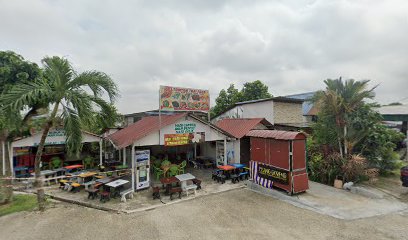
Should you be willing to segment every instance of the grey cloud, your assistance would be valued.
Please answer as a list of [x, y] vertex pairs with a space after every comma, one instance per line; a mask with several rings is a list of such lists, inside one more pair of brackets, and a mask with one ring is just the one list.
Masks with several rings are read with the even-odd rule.
[[96, 69], [110, 74], [119, 84], [122, 97], [118, 103], [119, 109], [125, 113], [157, 108], [158, 85], [171, 85], [209, 89], [213, 100], [221, 88], [226, 88], [231, 82], [240, 88], [244, 82], [259, 79], [267, 83], [274, 96], [315, 90], [323, 87], [322, 81], [327, 78], [350, 77], [357, 79], [372, 79], [372, 85], [380, 84], [377, 90], [377, 100], [386, 103], [407, 97], [406, 88], [408, 45], [407, 19], [408, 5], [407, 1], [342, 1], [312, 0], [268, 1], [115, 1], [18, 1], [2, 1], [0, 11], [0, 36], [0, 48], [13, 50], [36, 62], [46, 55], [66, 56], [79, 70]]

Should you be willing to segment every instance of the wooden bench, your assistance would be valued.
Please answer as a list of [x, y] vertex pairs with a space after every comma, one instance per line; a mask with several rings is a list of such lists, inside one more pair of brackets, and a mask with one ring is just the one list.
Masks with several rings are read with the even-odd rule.
[[224, 174], [220, 173], [217, 175], [217, 182], [221, 182], [222, 184], [225, 183], [226, 177]]
[[247, 172], [243, 172], [239, 173], [239, 176], [242, 181], [245, 177], [246, 180], [248, 180], [249, 176], [249, 172], [245, 171]]
[[133, 190], [131, 189], [128, 189], [124, 190], [120, 192], [121, 200], [122, 202], [126, 202], [126, 196], [127, 196], [132, 199], [133, 199]]
[[201, 183], [202, 181], [198, 179], [193, 179], [192, 181], [196, 186], [197, 184], [197, 190], [201, 189]]
[[71, 190], [74, 194], [75, 193], [80, 191], [81, 184], [77, 183], [72, 183], [71, 186]]
[[97, 194], [99, 190], [97, 189], [85, 189], [86, 192], [88, 192], [88, 199], [92, 199], [92, 200], [96, 198], [97, 196]]
[[104, 203], [105, 203], [105, 202], [110, 200], [110, 192], [106, 191], [102, 191], [100, 194], [100, 201]]
[[231, 174], [230, 178], [231, 176], [231, 182], [234, 184], [238, 182], [239, 182], [240, 178], [239, 180], [239, 175], [235, 174]]
[[152, 187], [153, 193], [152, 192], [153, 200], [158, 199], [162, 198], [161, 197], [160, 194], [160, 188], [156, 186], [157, 187]]
[[175, 188], [170, 188], [169, 193], [170, 191], [170, 200], [173, 200], [173, 195], [174, 193], [178, 193], [179, 195], [179, 199], [181, 199], [181, 195], [182, 191], [181, 187], [173, 187]]

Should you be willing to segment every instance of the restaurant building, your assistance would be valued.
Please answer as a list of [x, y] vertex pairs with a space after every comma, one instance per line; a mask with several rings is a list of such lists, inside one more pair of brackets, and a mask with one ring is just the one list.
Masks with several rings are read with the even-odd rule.
[[[137, 172], [134, 165], [135, 163], [136, 151], [149, 150], [151, 158], [161, 158], [165, 157], [172, 161], [179, 159], [190, 161], [200, 156], [203, 156], [213, 160], [215, 165], [224, 165], [228, 163], [225, 157], [227, 154], [227, 145], [235, 139], [232, 135], [228, 133], [216, 126], [191, 113], [175, 113], [173, 114], [147, 116], [142, 118], [138, 121], [112, 134], [108, 138], [116, 150], [117, 158], [122, 160], [125, 165], [132, 166], [132, 170]], [[143, 171], [149, 172], [149, 165]], [[133, 173], [134, 177], [138, 173]]]
[[[99, 159], [99, 164], [102, 164], [103, 158], [103, 138], [97, 135], [83, 131], [82, 134], [82, 142], [86, 150], [82, 152], [83, 156], [79, 156], [74, 158], [70, 158], [67, 153], [65, 148], [66, 138], [64, 129], [55, 128], [50, 130], [47, 136], [41, 160], [42, 164], [51, 164], [51, 159], [56, 157], [60, 159], [62, 164], [68, 162], [75, 163], [79, 162], [82, 164], [83, 157], [91, 155], [95, 160]], [[20, 177], [15, 175], [27, 174], [29, 171], [33, 171], [36, 152], [43, 132], [37, 132], [30, 136], [13, 141], [10, 147], [10, 160], [12, 168], [12, 172], [15, 177]], [[93, 143], [99, 146], [96, 154], [91, 149], [90, 143]]]

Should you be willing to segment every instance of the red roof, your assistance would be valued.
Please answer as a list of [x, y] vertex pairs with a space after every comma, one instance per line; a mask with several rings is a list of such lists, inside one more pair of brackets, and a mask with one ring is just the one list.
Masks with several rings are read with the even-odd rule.
[[153, 132], [157, 131], [162, 127], [172, 124], [176, 122], [187, 115], [185, 112], [181, 114], [167, 115], [161, 115], [161, 125], [159, 122], [159, 116], [151, 116], [145, 117], [133, 124], [110, 135], [108, 137], [115, 145], [119, 149], [126, 147], [132, 144], [136, 141], [148, 135]]
[[289, 140], [302, 139], [306, 139], [306, 135], [304, 133], [298, 132], [289, 131], [271, 130], [251, 130], [246, 136], [254, 137], [267, 138], [271, 138], [279, 140]]
[[218, 127], [234, 136], [236, 138], [241, 138], [245, 136], [250, 130], [254, 129], [257, 125], [261, 123], [265, 125], [273, 125], [263, 118], [232, 118], [230, 119], [223, 119], [217, 122], [216, 125]]

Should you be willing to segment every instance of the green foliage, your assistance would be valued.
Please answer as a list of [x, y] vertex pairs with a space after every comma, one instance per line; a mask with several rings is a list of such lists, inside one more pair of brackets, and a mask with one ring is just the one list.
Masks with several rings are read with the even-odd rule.
[[256, 81], [244, 83], [243, 87], [240, 92], [237, 88], [235, 88], [234, 84], [230, 84], [227, 90], [222, 89], [219, 94], [215, 101], [216, 105], [211, 109], [211, 115], [214, 116], [222, 113], [235, 104], [235, 103], [245, 101], [269, 98], [273, 96], [268, 92], [268, 86], [267, 86], [259, 80]]
[[13, 195], [13, 200], [11, 203], [4, 205], [0, 205], [0, 217], [9, 214], [22, 211], [31, 211], [35, 209], [36, 205], [36, 196], [34, 195], [23, 194]]
[[[1, 97], [1, 101], [5, 103], [8, 107], [15, 109], [21, 109], [24, 107], [29, 107], [38, 102], [46, 102], [48, 106], [52, 106], [53, 110], [46, 122], [51, 122], [54, 127], [58, 121], [63, 123], [67, 138], [66, 145], [68, 152], [77, 154], [81, 149], [82, 134], [81, 131], [86, 126], [92, 125], [95, 121], [95, 116], [99, 116], [103, 117], [105, 121], [109, 121], [112, 117], [117, 115], [116, 110], [112, 105], [118, 94], [118, 90], [116, 85], [110, 77], [104, 73], [95, 71], [88, 71], [81, 73], [76, 73], [67, 59], [58, 57], [45, 57], [42, 61], [44, 66], [42, 77], [34, 81], [16, 84]], [[57, 114], [58, 107], [62, 109], [62, 114]], [[110, 101], [103, 100], [107, 96]]]
[[263, 99], [272, 97], [272, 96], [268, 91], [268, 86], [267, 86], [259, 80], [256, 80], [256, 81], [244, 83], [243, 89], [241, 91], [240, 101], [248, 101], [252, 100]]

